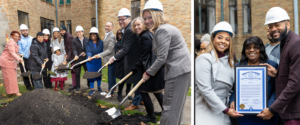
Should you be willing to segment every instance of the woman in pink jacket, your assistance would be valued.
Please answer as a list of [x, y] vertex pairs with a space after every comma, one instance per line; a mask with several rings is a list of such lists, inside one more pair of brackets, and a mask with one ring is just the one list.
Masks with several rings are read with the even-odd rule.
[[11, 34], [11, 39], [7, 42], [2, 54], [0, 57], [0, 64], [4, 81], [6, 92], [8, 94], [16, 94], [14, 95], [19, 96], [23, 95], [19, 92], [19, 89], [17, 79], [17, 70], [16, 70], [18, 62], [23, 62], [23, 61], [18, 55], [19, 48], [17, 44], [20, 38], [20, 33], [17, 31], [13, 31]]

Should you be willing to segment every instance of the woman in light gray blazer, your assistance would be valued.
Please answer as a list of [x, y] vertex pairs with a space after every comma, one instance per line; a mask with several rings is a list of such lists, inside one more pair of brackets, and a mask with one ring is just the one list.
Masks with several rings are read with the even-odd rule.
[[[159, 1], [151, 0], [146, 3], [143, 13], [144, 22], [146, 29], [154, 33], [153, 37], [152, 46], [152, 50], [157, 57], [157, 58], [150, 68], [143, 74], [143, 78], [145, 81], [154, 76], [161, 67], [165, 65], [165, 76], [164, 74], [165, 85], [163, 102], [163, 106], [164, 110], [162, 112], [160, 124], [165, 125], [177, 125], [182, 124], [182, 114], [186, 98], [187, 93], [190, 85], [191, 79], [191, 54], [188, 49], [185, 40], [182, 35], [180, 31], [175, 27], [169, 24], [164, 15], [162, 5]], [[156, 1], [158, 3], [152, 3]]]
[[237, 113], [234, 109], [229, 109], [229, 102], [230, 92], [232, 89], [234, 82], [234, 52], [232, 42], [232, 38], [234, 37], [234, 33], [230, 24], [226, 22], [221, 22], [216, 24], [211, 33], [211, 41], [204, 53], [199, 56], [196, 60], [195, 65], [195, 73], [196, 77], [195, 84], [195, 117], [197, 125], [231, 125], [230, 121], [229, 116], [234, 117], [238, 117], [243, 115]]

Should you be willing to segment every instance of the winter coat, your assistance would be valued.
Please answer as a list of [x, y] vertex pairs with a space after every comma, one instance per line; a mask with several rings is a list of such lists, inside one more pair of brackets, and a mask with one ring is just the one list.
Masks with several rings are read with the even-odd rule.
[[55, 66], [56, 67], [57, 67], [61, 64], [63, 63], [65, 58], [64, 59], [65, 55], [65, 54], [58, 55], [54, 54], [52, 54], [52, 59], [53, 63], [51, 69], [52, 72], [56, 73], [56, 75], [51, 75], [52, 79], [53, 78], [61, 77], [59, 78], [67, 77], [68, 75], [68, 71], [66, 71], [63, 73], [57, 73]]
[[63, 40], [62, 38], [60, 44], [58, 39], [58, 38], [54, 40], [52, 38], [51, 41], [50, 47], [53, 49], [56, 45], [57, 46], [60, 48], [61, 54], [66, 54], [64, 42], [64, 38]]
[[10, 39], [6, 44], [2, 54], [1, 53], [0, 60], [0, 66], [6, 68], [11, 68], [15, 69], [17, 68], [17, 64], [20, 59], [21, 59], [18, 55], [19, 48], [16, 42], [12, 39]]
[[46, 59], [48, 57], [47, 52], [47, 46], [45, 42], [40, 43], [35, 37], [32, 42], [32, 44], [30, 48], [30, 56], [29, 56], [27, 64], [30, 71], [35, 71], [40, 72], [40, 71], [42, 67], [40, 66], [44, 63], [44, 59]]
[[74, 38], [70, 33], [66, 32], [64, 36], [64, 42], [65, 50], [67, 54], [67, 61], [72, 61], [70, 60], [74, 59], [74, 55], [72, 51], [72, 42]]
[[[124, 60], [123, 58], [119, 60], [117, 60], [115, 61], [114, 76], [119, 79], [122, 79], [124, 76]], [[122, 40], [117, 41], [115, 44], [115, 48], [114, 46], [115, 50], [115, 54], [121, 50], [122, 48]]]
[[[82, 36], [84, 37], [83, 40], [83, 45], [81, 42], [78, 37], [74, 38], [72, 42], [72, 48], [73, 54], [78, 56], [83, 52], [87, 53], [86, 52], [86, 51], [85, 47], [88, 42], [89, 42], [89, 38]], [[76, 63], [77, 63], [81, 61], [86, 59], [86, 56], [82, 56], [77, 60], [73, 62]]]

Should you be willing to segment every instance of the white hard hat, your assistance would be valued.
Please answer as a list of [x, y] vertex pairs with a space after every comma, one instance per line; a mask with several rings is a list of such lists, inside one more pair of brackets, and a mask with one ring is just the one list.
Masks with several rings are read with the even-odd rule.
[[56, 32], [55, 31], [59, 32], [60, 31], [59, 28], [55, 27], [55, 29], [54, 27], [52, 33]]
[[60, 47], [58, 46], [54, 46], [53, 49], [54, 54], [55, 52], [56, 51], [60, 49]]
[[22, 30], [27, 29], [28, 31], [28, 27], [24, 24], [21, 24], [20, 26], [20, 30]]
[[212, 32], [211, 33], [212, 37], [215, 33], [223, 31], [228, 32], [231, 36], [233, 40], [234, 36], [235, 35], [231, 26], [228, 22], [224, 21], [217, 23], [214, 27]]
[[162, 3], [158, 0], [149, 0], [145, 5], [143, 11], [149, 9], [155, 10], [159, 10], [163, 12], [163, 7]]
[[74, 32], [80, 31], [84, 31], [83, 27], [79, 25], [76, 27], [76, 31]]
[[50, 31], [48, 29], [44, 29], [42, 32], [43, 34], [47, 34], [50, 35]]
[[280, 22], [286, 20], [290, 20], [290, 17], [289, 17], [287, 12], [283, 9], [279, 7], [273, 7], [270, 9], [269, 10], [266, 15], [265, 22], [264, 26], [265, 25], [269, 25], [268, 24]]
[[95, 33], [99, 34], [99, 32], [97, 28], [95, 27], [93, 27], [90, 29], [90, 33]]
[[119, 12], [118, 14], [118, 18], [121, 16], [127, 16], [131, 17], [131, 15], [130, 11], [126, 8], [122, 8]]

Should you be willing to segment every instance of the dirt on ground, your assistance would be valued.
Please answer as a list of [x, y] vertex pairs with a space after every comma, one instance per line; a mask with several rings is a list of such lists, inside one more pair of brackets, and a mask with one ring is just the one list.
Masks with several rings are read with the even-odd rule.
[[85, 96], [81, 94], [77, 94], [73, 93], [69, 96], [64, 95], [58, 92], [53, 91], [48, 89], [43, 89], [39, 90], [35, 90], [24, 94], [20, 97], [16, 99], [11, 102], [4, 108], [0, 108], [0, 124], [3, 125], [29, 124], [48, 125], [64, 124], [81, 125], [87, 124], [98, 125], [139, 125], [143, 124], [141, 120], [138, 117], [143, 115], [137, 114], [128, 116], [122, 115], [115, 119], [109, 122], [105, 123], [100, 123], [102, 118], [99, 118], [99, 115], [109, 109], [107, 108], [102, 108], [93, 101]]

